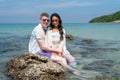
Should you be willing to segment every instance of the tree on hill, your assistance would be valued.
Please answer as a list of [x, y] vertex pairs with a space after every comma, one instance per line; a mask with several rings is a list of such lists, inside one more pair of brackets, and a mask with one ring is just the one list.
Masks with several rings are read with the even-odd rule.
[[117, 12], [112, 14], [111, 14], [98, 17], [94, 18], [93, 19], [88, 22], [90, 23], [103, 23], [112, 22], [118, 20], [120, 20], [120, 11]]

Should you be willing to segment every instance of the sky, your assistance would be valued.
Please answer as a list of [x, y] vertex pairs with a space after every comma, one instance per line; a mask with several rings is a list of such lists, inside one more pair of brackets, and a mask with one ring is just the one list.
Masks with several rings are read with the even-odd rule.
[[91, 19], [96, 17], [105, 15], [114, 13], [120, 10], [120, 0], [0, 0], [0, 23], [38, 23], [40, 14], [43, 12], [46, 12], [50, 14], [51, 15], [53, 13], [57, 13], [61, 16], [63, 23], [88, 23]]

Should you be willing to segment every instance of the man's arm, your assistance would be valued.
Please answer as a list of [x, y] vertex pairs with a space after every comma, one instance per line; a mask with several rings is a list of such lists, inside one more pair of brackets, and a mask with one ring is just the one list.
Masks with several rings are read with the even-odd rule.
[[49, 46], [45, 45], [45, 41], [42, 39], [37, 39], [37, 41], [42, 51], [43, 50], [44, 50], [52, 52], [63, 53], [63, 49], [61, 48], [59, 48], [55, 49], [57, 48], [52, 48]]

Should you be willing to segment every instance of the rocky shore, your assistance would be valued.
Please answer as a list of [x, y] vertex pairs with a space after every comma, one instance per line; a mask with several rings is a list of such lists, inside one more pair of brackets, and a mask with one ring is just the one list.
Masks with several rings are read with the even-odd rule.
[[23, 55], [22, 55], [10, 60], [7, 64], [7, 67], [8, 75], [12, 77], [13, 79], [14, 80], [63, 80], [63, 79], [65, 75], [66, 70], [60, 65], [54, 62], [50, 59], [47, 57], [42, 56], [35, 54], [28, 53]]
[[113, 21], [113, 23], [120, 23], [120, 20], [115, 20], [117, 21]]

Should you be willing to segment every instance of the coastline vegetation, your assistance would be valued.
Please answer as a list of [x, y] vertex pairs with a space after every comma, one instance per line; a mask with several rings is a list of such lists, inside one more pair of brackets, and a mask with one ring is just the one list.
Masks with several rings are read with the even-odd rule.
[[115, 22], [119, 22], [120, 24], [120, 11], [118, 11], [112, 14], [102, 16], [94, 18], [93, 19], [88, 22], [90, 23], [104, 23]]

